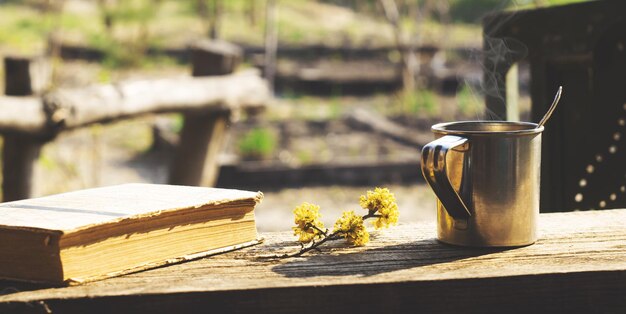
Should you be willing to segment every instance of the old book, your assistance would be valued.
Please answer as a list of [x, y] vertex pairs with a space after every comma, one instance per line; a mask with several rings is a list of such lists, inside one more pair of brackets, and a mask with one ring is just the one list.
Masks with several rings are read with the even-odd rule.
[[127, 184], [85, 190], [0, 204], [0, 278], [15, 280], [70, 284], [101, 279], [213, 254], [257, 243], [254, 208], [262, 199], [263, 193], [226, 189], [148, 184]]

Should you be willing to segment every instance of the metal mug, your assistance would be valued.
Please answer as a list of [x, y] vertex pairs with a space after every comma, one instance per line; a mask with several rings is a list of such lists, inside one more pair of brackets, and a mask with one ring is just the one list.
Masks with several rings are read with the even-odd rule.
[[533, 123], [498, 121], [466, 121], [460, 122], [442, 123], [431, 126], [436, 138], [422, 149], [422, 172], [428, 183], [437, 196], [437, 218], [438, 240], [455, 245], [477, 247], [508, 247], [529, 245], [535, 242], [537, 238], [536, 226], [539, 213], [541, 134], [544, 128]]

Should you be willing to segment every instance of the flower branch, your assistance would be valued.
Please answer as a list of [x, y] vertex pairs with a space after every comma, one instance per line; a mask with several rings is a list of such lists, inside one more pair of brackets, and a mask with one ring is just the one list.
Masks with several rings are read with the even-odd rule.
[[324, 226], [320, 219], [319, 206], [308, 203], [304, 203], [294, 209], [294, 213], [295, 217], [294, 221], [296, 225], [293, 230], [301, 245], [301, 249], [297, 252], [280, 256], [278, 258], [296, 257], [301, 256], [306, 253], [319, 247], [326, 242], [343, 238], [350, 244], [357, 246], [361, 246], [369, 243], [369, 233], [365, 227], [364, 221], [371, 218], [376, 218], [372, 223], [375, 229], [387, 228], [390, 225], [396, 225], [398, 218], [398, 209], [394, 195], [386, 188], [377, 188], [373, 191], [367, 191], [367, 194], [360, 197], [359, 202], [362, 208], [368, 210], [367, 214], [360, 216], [353, 211], [344, 211], [342, 215], [335, 223], [332, 234]]

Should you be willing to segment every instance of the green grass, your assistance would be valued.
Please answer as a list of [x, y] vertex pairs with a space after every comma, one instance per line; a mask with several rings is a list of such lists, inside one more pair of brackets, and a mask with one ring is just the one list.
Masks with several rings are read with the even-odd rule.
[[471, 117], [479, 115], [484, 109], [484, 98], [477, 93], [473, 91], [468, 85], [464, 85], [461, 90], [457, 93], [456, 98], [458, 108], [461, 113], [465, 116]]
[[435, 93], [429, 90], [421, 89], [422, 90], [408, 91], [402, 91], [397, 93], [392, 106], [398, 107], [399, 110], [402, 114], [415, 116], [422, 115], [427, 115], [431, 116], [437, 114], [437, 97]]
[[271, 157], [274, 153], [277, 147], [277, 136], [270, 129], [264, 128], [254, 128], [243, 135], [243, 136], [238, 142], [238, 150], [242, 157], [253, 159], [265, 159]]
[[[152, 126], [150, 117], [145, 119], [131, 120], [126, 120], [106, 126], [106, 136], [115, 146], [120, 148], [133, 154], [137, 154], [147, 151], [151, 146], [153, 142]], [[92, 136], [97, 136], [105, 132], [102, 125], [95, 125], [91, 127]]]
[[[151, 46], [183, 45], [194, 38], [207, 35], [208, 25], [199, 17], [194, 1], [188, 0], [184, 1], [162, 0], [159, 5], [152, 5], [153, 1], [143, 0], [120, 1], [121, 6], [113, 11], [114, 23], [112, 34], [108, 34], [105, 29], [101, 12], [97, 6], [84, 12], [75, 12], [68, 9], [60, 14], [42, 13], [28, 6], [11, 3], [0, 4], [0, 46], [21, 52], [39, 52], [45, 49], [48, 34], [54, 29], [59, 29], [64, 36], [80, 42], [86, 42], [100, 48], [104, 48], [110, 59], [107, 63], [108, 67], [143, 66], [127, 55], [135, 52], [125, 52], [130, 47], [139, 43]], [[346, 9], [303, 0], [279, 1], [279, 41], [284, 44], [323, 43], [333, 45], [342, 45], [345, 39], [356, 45], [371, 42], [378, 44], [392, 44], [393, 32], [382, 16], [357, 15]], [[220, 27], [220, 36], [226, 40], [247, 42], [262, 45], [264, 38], [264, 2], [257, 3], [256, 11], [257, 23], [252, 25], [247, 15], [247, 0], [242, 0], [224, 1], [224, 9]], [[449, 43], [453, 44], [466, 38], [480, 36], [480, 26], [459, 24], [450, 27]], [[425, 42], [437, 42], [444, 30], [438, 23], [430, 22], [423, 26], [423, 37]], [[148, 35], [147, 39], [138, 38], [141, 26], [145, 24]]]
[[31, 9], [17, 5], [10, 4], [8, 5], [3, 5], [0, 10], [0, 44], [5, 48], [9, 48], [14, 51], [28, 53], [32, 52], [43, 47], [45, 36], [52, 25], [48, 19], [42, 19], [38, 13]]

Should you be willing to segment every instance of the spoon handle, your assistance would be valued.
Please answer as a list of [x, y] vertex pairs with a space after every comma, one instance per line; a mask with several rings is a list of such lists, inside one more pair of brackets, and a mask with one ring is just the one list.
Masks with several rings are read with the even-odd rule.
[[544, 125], [551, 116], [554, 111], [556, 108], [559, 101], [561, 97], [562, 91], [562, 86], [559, 86], [559, 88], [551, 105], [549, 109], [543, 117], [538, 124], [537, 128], [538, 128]]

